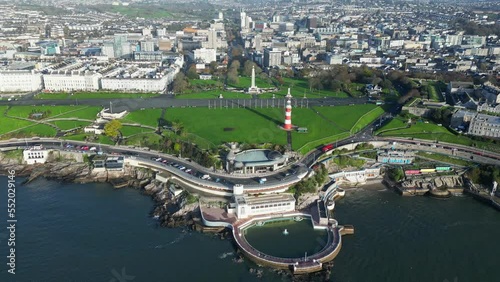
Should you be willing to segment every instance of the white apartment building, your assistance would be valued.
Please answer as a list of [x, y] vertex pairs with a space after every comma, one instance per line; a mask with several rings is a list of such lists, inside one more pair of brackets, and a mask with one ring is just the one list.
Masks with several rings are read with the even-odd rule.
[[193, 51], [194, 55], [194, 57], [193, 55], [195, 61], [201, 61], [205, 63], [206, 64], [208, 64], [214, 61], [216, 61], [216, 50], [214, 49], [201, 48]]
[[81, 73], [81, 72], [62, 73], [58, 72], [53, 72], [50, 74], [43, 75], [44, 86], [46, 90], [55, 91], [95, 91], [99, 90], [99, 81], [102, 76], [101, 74], [92, 72]]
[[122, 91], [128, 91], [151, 92], [160, 92], [165, 91], [168, 85], [173, 82], [175, 75], [179, 72], [179, 68], [172, 68], [166, 74], [162, 74], [161, 78], [109, 78], [111, 77], [101, 79], [101, 86], [103, 90]]
[[14, 71], [0, 71], [0, 92], [23, 92], [39, 90], [43, 88], [42, 79], [42, 75], [33, 71], [23, 71], [18, 70]]

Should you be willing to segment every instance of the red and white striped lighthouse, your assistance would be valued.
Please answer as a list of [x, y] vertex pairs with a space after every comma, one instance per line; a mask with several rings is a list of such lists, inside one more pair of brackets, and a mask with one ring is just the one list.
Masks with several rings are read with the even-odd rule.
[[288, 94], [285, 96], [287, 100], [286, 102], [285, 115], [284, 129], [287, 130], [291, 130], [292, 128], [291, 116], [292, 110], [291, 99], [292, 97], [290, 93], [290, 88], [288, 88]]

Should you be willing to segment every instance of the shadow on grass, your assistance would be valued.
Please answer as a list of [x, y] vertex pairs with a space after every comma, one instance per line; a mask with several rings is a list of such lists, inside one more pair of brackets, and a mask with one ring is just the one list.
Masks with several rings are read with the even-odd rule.
[[281, 125], [282, 123], [282, 121], [277, 120], [271, 117], [261, 113], [251, 108], [247, 107], [244, 108], [250, 111], [255, 114], [264, 118], [276, 124], [277, 125]]

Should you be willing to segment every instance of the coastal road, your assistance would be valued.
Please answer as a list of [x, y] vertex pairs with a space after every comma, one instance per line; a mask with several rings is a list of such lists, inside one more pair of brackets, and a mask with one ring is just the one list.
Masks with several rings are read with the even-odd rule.
[[[76, 147], [85, 145], [98, 147], [104, 154], [116, 154], [131, 157], [146, 162], [161, 163], [173, 167], [174, 164], [181, 165], [192, 170], [192, 173], [188, 176], [186, 172], [186, 177], [195, 176], [200, 177], [206, 173], [211, 177], [211, 181], [215, 181], [223, 185], [231, 188], [236, 184], [242, 184], [248, 187], [256, 187], [264, 189], [270, 185], [277, 185], [297, 179], [298, 175], [303, 174], [308, 170], [304, 167], [299, 166], [270, 174], [265, 176], [267, 180], [265, 184], [259, 184], [260, 177], [254, 175], [252, 176], [242, 175], [240, 176], [217, 172], [208, 169], [188, 160], [181, 158], [158, 152], [141, 150], [127, 147], [97, 144], [85, 142], [66, 140], [48, 139], [43, 139], [34, 140], [30, 139], [19, 139], [16, 141], [0, 141], [0, 147], [11, 147], [15, 146], [22, 147], [28, 147], [41, 144], [46, 148], [51, 149], [64, 150], [74, 152], [92, 153], [93, 152], [77, 150]], [[73, 145], [73, 148], [66, 148], [67, 144]], [[165, 162], [152, 160], [160, 158]], [[180, 175], [184, 174], [185, 172], [180, 173]]]

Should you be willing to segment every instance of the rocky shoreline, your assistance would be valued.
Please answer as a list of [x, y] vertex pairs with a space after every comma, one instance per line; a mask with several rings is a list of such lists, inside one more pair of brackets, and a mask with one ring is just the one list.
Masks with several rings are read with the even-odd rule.
[[[151, 216], [157, 219], [160, 226], [170, 228], [184, 227], [189, 230], [206, 232], [201, 223], [198, 202], [187, 204], [185, 197], [174, 198], [170, 192], [167, 184], [154, 179], [154, 172], [149, 169], [127, 166], [121, 171], [102, 171], [96, 172], [86, 163], [67, 160], [31, 165], [22, 164], [20, 159], [7, 158], [0, 151], [0, 175], [7, 175], [9, 170], [15, 170], [17, 177], [25, 177], [24, 183], [29, 183], [40, 177], [56, 181], [79, 183], [107, 183], [114, 184], [119, 183], [121, 188], [125, 182], [125, 187], [134, 188], [153, 199], [154, 205], [151, 212]], [[328, 281], [333, 263], [329, 263], [324, 265], [324, 270], [316, 273], [300, 275], [293, 275], [290, 271], [282, 270], [272, 270], [272, 271], [293, 281], [308, 281], [312, 278]], [[249, 268], [249, 273], [262, 279], [265, 268], [256, 265]], [[233, 241], [231, 230], [226, 229], [217, 231], [216, 236], [223, 240], [228, 239]], [[308, 207], [317, 196], [306, 195], [301, 201], [303, 208]], [[235, 244], [236, 253], [233, 259], [233, 263], [244, 263], [244, 257]]]
[[130, 187], [139, 190], [144, 194], [151, 196], [155, 203], [151, 215], [159, 220], [160, 225], [166, 227], [179, 227], [186, 226], [194, 229], [194, 223], [193, 219], [198, 217], [199, 211], [197, 203], [188, 205], [183, 205], [184, 197], [179, 197], [174, 199], [168, 189], [167, 185], [154, 179], [154, 172], [149, 169], [127, 166], [121, 171], [101, 171], [97, 172], [92, 170], [88, 163], [77, 162], [69, 160], [65, 160], [32, 165], [22, 164], [20, 159], [6, 157], [3, 153], [0, 153], [0, 175], [7, 175], [8, 171], [14, 170], [17, 177], [26, 177], [25, 183], [29, 183], [40, 177], [57, 181], [77, 183], [108, 183], [112, 184], [120, 183], [120, 186]]

